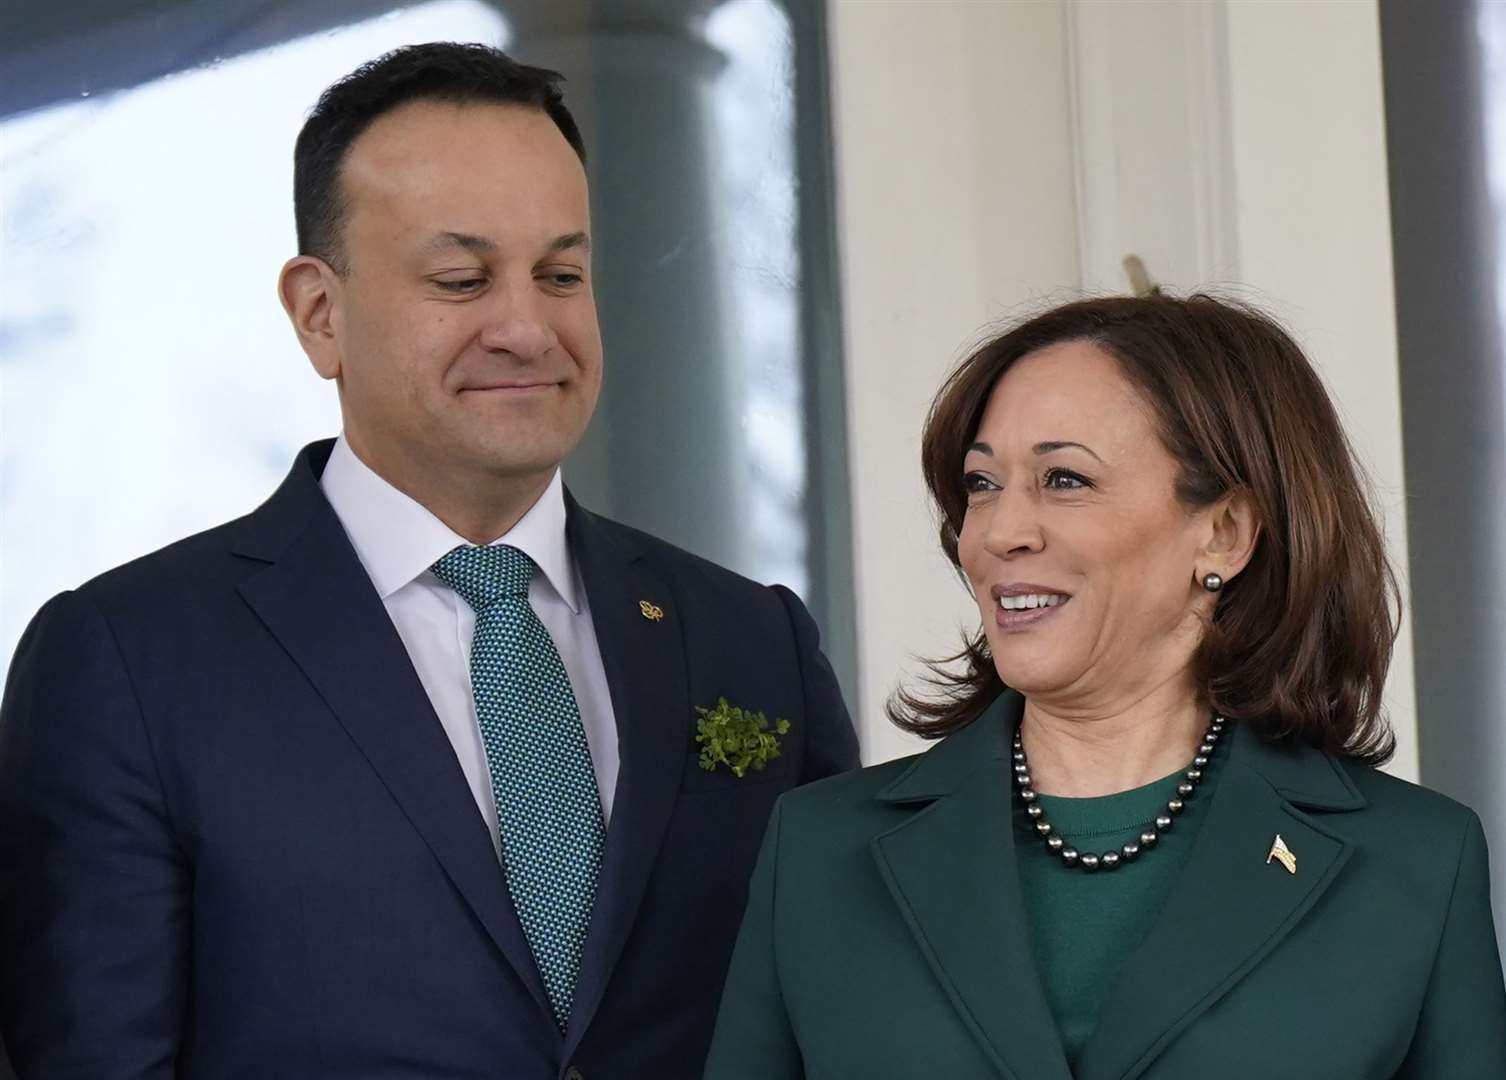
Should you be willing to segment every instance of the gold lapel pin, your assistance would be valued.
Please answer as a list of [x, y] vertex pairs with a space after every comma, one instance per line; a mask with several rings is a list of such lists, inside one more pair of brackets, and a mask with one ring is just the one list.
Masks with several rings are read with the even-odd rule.
[[651, 621], [660, 621], [664, 615], [663, 609], [647, 600], [641, 600], [639, 603], [640, 611], [645, 618]]
[[1277, 834], [1265, 861], [1268, 866], [1273, 859], [1280, 862], [1290, 874], [1294, 875], [1297, 871], [1297, 860], [1295, 855], [1286, 844], [1281, 836]]

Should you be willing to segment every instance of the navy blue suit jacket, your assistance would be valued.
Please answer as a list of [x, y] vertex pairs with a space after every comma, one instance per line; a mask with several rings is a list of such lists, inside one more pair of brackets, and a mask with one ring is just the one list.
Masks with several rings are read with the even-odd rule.
[[[622, 769], [570, 1029], [556, 1029], [490, 839], [454, 753], [382, 604], [317, 483], [331, 443], [309, 446], [272, 499], [250, 515], [113, 571], [43, 607], [17, 649], [0, 714], [0, 1021], [20, 1077], [413, 1078], [699, 1077], [755, 855], [775, 797], [796, 784], [856, 766], [856, 738], [808, 612], [788, 590], [758, 585], [570, 503], [566, 530], [587, 589], [618, 727]], [[793, 722], [776, 761], [743, 779], [698, 768], [693, 709], [720, 698]], [[656, 621], [639, 610], [643, 599], [663, 609]]]

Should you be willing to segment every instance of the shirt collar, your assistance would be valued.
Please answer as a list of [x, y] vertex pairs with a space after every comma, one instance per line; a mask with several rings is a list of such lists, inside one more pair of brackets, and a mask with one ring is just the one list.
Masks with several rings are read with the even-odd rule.
[[[365, 570], [383, 600], [427, 572], [438, 559], [457, 546], [469, 544], [421, 504], [380, 477], [352, 451], [342, 434], [336, 441], [319, 483], [350, 539]], [[579, 610], [575, 571], [566, 540], [566, 512], [561, 474], [557, 468], [545, 492], [508, 532], [491, 543], [514, 546], [529, 556], [573, 613]]]

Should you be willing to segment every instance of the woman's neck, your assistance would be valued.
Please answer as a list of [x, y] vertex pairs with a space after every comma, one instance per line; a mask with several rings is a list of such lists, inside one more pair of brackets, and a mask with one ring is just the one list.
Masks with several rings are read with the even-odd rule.
[[1027, 698], [1022, 724], [1022, 737], [1030, 768], [1033, 788], [1042, 794], [1071, 797], [1096, 797], [1130, 790], [1158, 780], [1188, 765], [1211, 719], [1193, 691], [1179, 686], [1161, 686], [1136, 699], [1105, 709], [1078, 711]]

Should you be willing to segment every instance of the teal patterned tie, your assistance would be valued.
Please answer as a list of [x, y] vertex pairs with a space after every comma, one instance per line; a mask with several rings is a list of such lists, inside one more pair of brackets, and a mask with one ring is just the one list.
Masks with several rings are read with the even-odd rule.
[[556, 646], [528, 602], [528, 589], [535, 567], [531, 559], [517, 548], [502, 545], [486, 547], [459, 546], [430, 567], [435, 575], [467, 601], [477, 614], [470, 661], [473, 696], [495, 797], [506, 881], [561, 1031], [568, 1021], [602, 860], [605, 828], [590, 754], [574, 693]]

